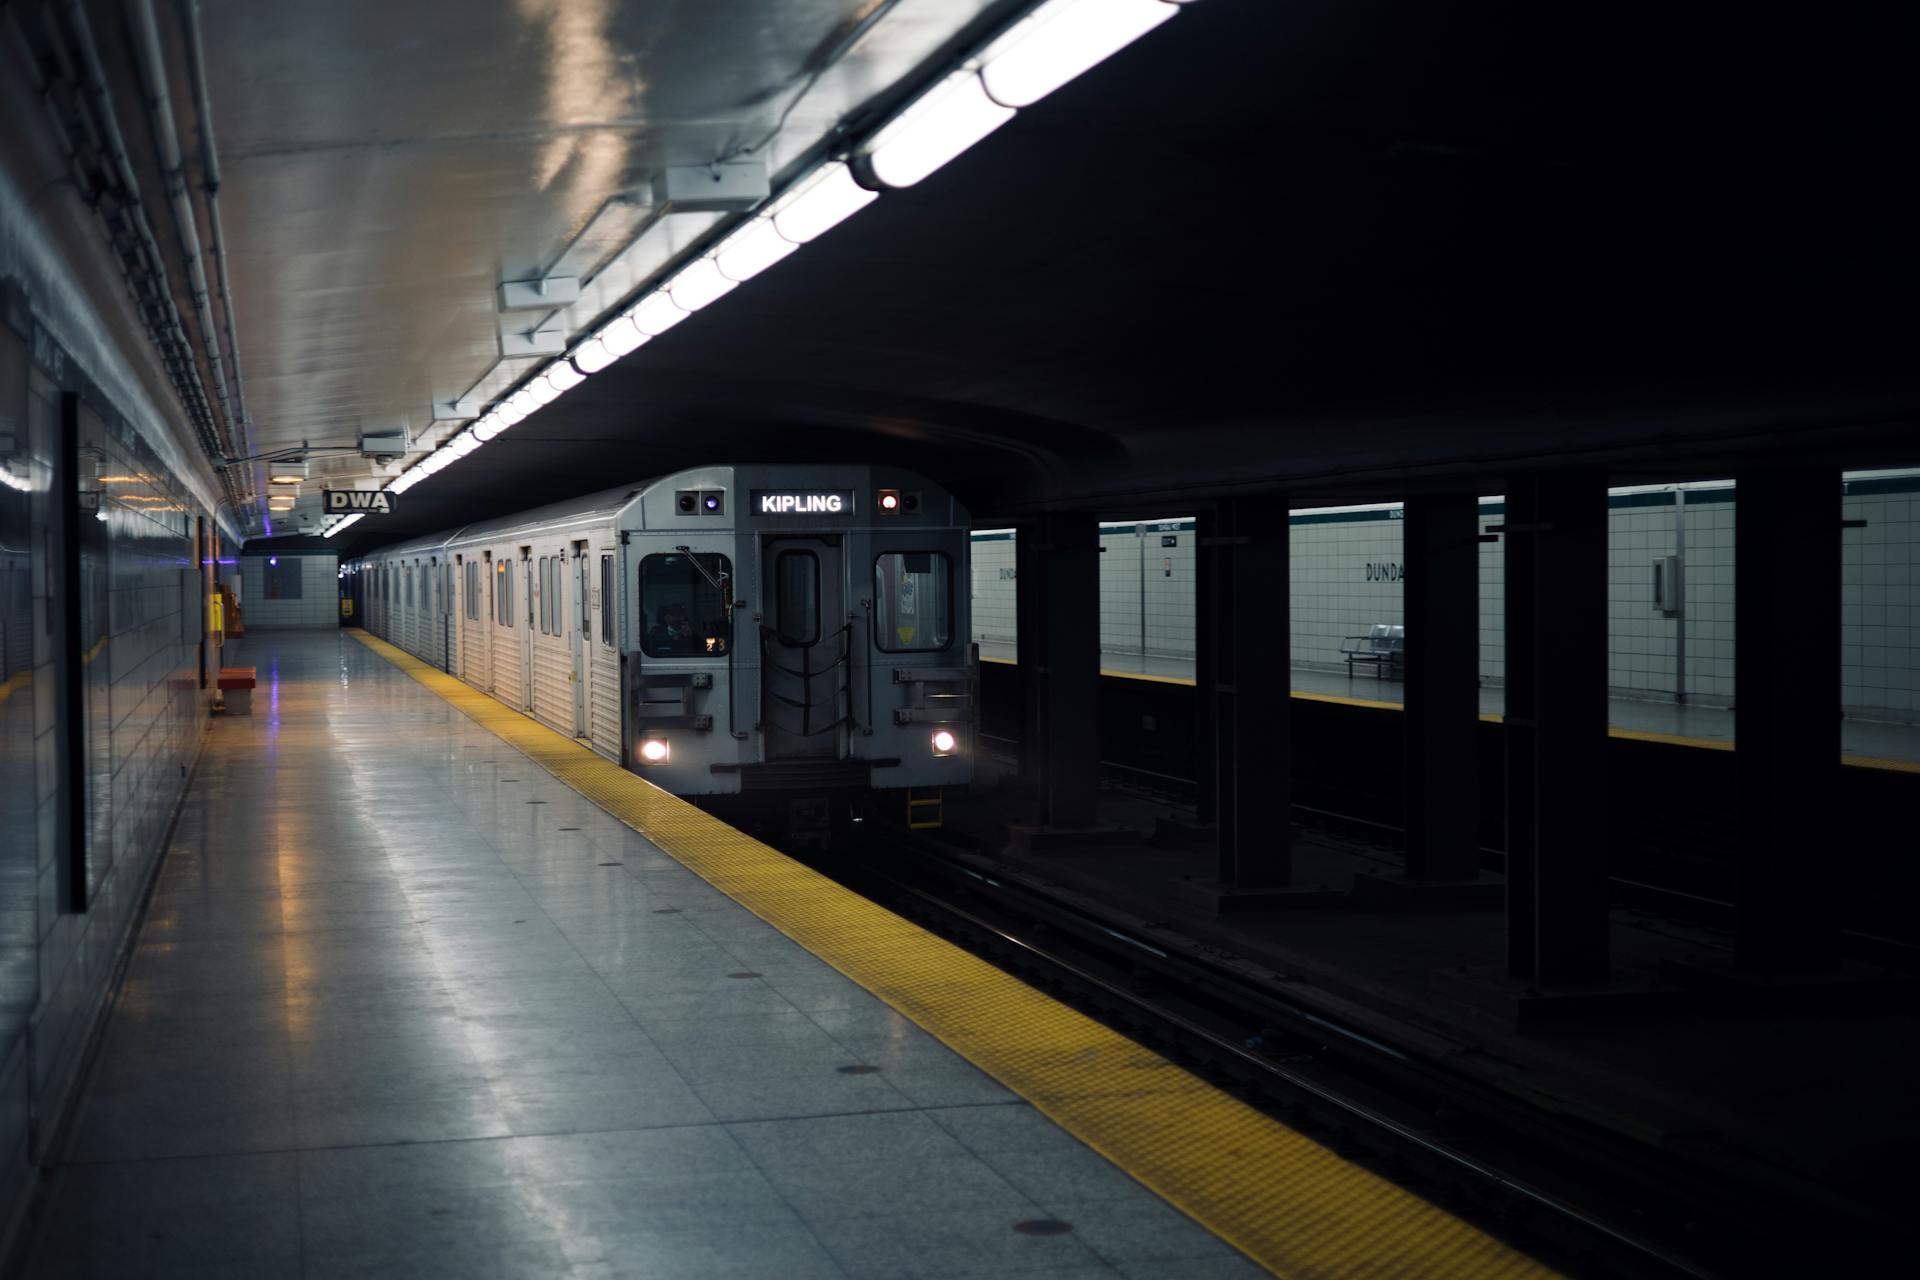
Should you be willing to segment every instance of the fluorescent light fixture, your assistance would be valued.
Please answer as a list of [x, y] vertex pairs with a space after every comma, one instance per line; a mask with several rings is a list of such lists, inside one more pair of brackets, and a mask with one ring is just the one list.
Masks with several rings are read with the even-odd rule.
[[564, 393], [576, 387], [586, 380], [586, 375], [577, 370], [567, 359], [561, 359], [550, 365], [545, 372], [545, 380], [555, 389], [556, 393]]
[[629, 315], [624, 314], [616, 318], [600, 331], [600, 340], [615, 359], [622, 358], [649, 340], [649, 335], [641, 330]]
[[666, 289], [675, 305], [690, 313], [700, 310], [736, 287], [738, 282], [723, 275], [711, 258], [703, 257], [688, 265], [668, 282]]
[[664, 291], [656, 291], [644, 299], [627, 313], [627, 317], [639, 332], [650, 338], [661, 335], [685, 319], [690, 313], [681, 307]]
[[543, 407], [559, 397], [561, 391], [543, 376], [534, 378], [524, 389], [531, 396], [536, 408]]
[[278, 513], [291, 511], [295, 505], [295, 501], [290, 499], [269, 498], [268, 503], [268, 510]]
[[583, 342], [571, 354], [572, 361], [583, 373], [594, 374], [611, 365], [618, 357], [609, 350], [603, 337], [596, 335]]
[[736, 282], [745, 282], [795, 251], [799, 245], [781, 236], [770, 218], [760, 217], [752, 220], [728, 236], [714, 254], [714, 263], [722, 275]]
[[357, 513], [346, 517], [323, 532], [323, 536], [330, 537], [338, 533], [362, 519], [364, 514]]
[[270, 463], [268, 469], [270, 483], [298, 483], [308, 478], [309, 466], [305, 460], [283, 460]]
[[290, 496], [297, 496], [302, 486], [302, 482], [285, 480], [270, 480], [270, 496], [279, 496], [283, 494]]
[[523, 419], [537, 410], [544, 402], [538, 399], [529, 388], [524, 388], [508, 399], [506, 403], [507, 408], [519, 414]]
[[1177, 6], [1164, 0], [1049, 0], [1015, 26], [985, 51], [980, 77], [991, 99], [1007, 107], [1023, 107], [1033, 104], [1177, 14]]
[[463, 457], [478, 450], [483, 442], [470, 432], [463, 432], [447, 442], [447, 446]]
[[503, 402], [495, 407], [487, 416], [493, 419], [503, 428], [514, 426], [523, 421], [527, 415], [514, 408], [510, 402]]
[[836, 161], [824, 165], [781, 199], [772, 211], [771, 219], [780, 236], [797, 244], [807, 243], [834, 227], [878, 198], [878, 193], [859, 185], [846, 164]]
[[507, 429], [510, 424], [503, 422], [495, 415], [489, 414], [473, 423], [470, 430], [476, 438], [484, 443], [490, 441]]
[[991, 100], [978, 75], [971, 71], [954, 72], [908, 107], [901, 115], [880, 130], [865, 151], [873, 178], [887, 187], [904, 188], [919, 182], [1012, 119], [1016, 110]]

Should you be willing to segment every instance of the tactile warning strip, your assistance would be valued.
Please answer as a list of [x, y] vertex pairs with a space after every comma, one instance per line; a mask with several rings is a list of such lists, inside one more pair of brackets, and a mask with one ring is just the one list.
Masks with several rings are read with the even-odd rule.
[[1512, 1277], [1549, 1275], [1545, 1268], [1486, 1234], [1325, 1149], [1119, 1034], [786, 857], [462, 682], [358, 630], [356, 638], [641, 834], [727, 895], [935, 1036], [1152, 1190], [1281, 1277]]

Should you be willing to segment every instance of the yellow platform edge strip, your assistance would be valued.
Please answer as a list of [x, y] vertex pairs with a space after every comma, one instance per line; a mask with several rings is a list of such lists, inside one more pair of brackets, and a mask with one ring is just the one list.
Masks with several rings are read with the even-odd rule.
[[1521, 1277], [1553, 1274], [1516, 1250], [1326, 1149], [1104, 1026], [779, 853], [489, 696], [376, 638], [354, 631], [355, 638], [646, 838], [716, 888], [943, 1042], [1173, 1205], [1277, 1275], [1285, 1277]]

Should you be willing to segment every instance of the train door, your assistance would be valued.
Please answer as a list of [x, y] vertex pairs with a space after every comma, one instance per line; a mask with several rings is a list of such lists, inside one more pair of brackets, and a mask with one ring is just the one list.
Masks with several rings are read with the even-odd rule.
[[537, 603], [532, 546], [522, 546], [520, 550], [520, 577], [523, 591], [524, 607], [522, 611], [525, 627], [518, 630], [520, 665], [520, 709], [530, 713], [533, 709], [533, 663], [535, 612]]
[[481, 633], [484, 638], [484, 651], [480, 656], [480, 662], [485, 671], [485, 687], [490, 694], [499, 686], [494, 671], [494, 655], [500, 648], [495, 632], [499, 612], [496, 595], [501, 589], [497, 580], [499, 568], [494, 564], [491, 549], [483, 552], [482, 566], [483, 576], [486, 580], [485, 599], [486, 606]]
[[586, 542], [574, 542], [572, 546], [573, 586], [573, 606], [568, 612], [573, 678], [574, 710], [574, 733], [576, 737], [588, 737], [590, 733], [588, 722], [593, 641], [590, 602], [591, 588], [589, 559]]
[[466, 596], [465, 565], [464, 555], [455, 555], [447, 567], [449, 616], [447, 642], [448, 673], [464, 678], [466, 671], [464, 621], [469, 607]]
[[768, 760], [834, 758], [842, 754], [842, 730], [850, 710], [850, 634], [845, 606], [843, 548], [838, 534], [807, 537], [768, 537], [762, 547], [760, 652], [762, 697], [761, 716]]

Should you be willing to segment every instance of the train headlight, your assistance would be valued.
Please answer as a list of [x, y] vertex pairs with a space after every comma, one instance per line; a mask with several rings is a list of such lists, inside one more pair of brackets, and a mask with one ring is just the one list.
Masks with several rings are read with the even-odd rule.
[[935, 756], [949, 756], [956, 752], [959, 744], [956, 736], [951, 730], [944, 728], [939, 728], [931, 735], [931, 746]]
[[656, 738], [643, 741], [640, 747], [641, 758], [648, 763], [657, 764], [666, 762], [670, 755], [670, 746], [665, 740]]

